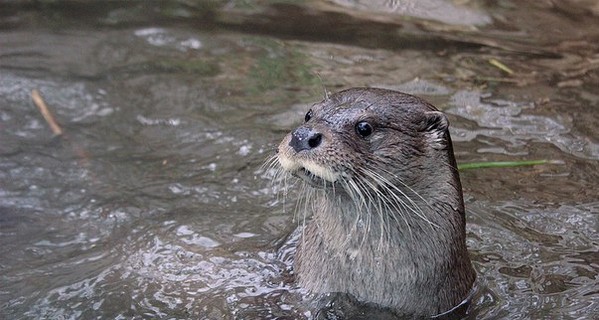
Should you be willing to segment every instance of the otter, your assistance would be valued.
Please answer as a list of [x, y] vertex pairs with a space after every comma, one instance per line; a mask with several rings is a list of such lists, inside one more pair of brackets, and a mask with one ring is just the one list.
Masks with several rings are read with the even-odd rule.
[[476, 276], [466, 246], [464, 205], [461, 184], [456, 164], [446, 116], [421, 98], [391, 90], [371, 88], [353, 88], [327, 96], [324, 101], [314, 104], [305, 116], [305, 122], [286, 136], [280, 144], [274, 160], [284, 174], [292, 174], [307, 183], [303, 207], [311, 219], [303, 228], [293, 265], [298, 285], [314, 293], [347, 293], [362, 301], [390, 309], [399, 314], [421, 317], [437, 316], [461, 304], [472, 289]]

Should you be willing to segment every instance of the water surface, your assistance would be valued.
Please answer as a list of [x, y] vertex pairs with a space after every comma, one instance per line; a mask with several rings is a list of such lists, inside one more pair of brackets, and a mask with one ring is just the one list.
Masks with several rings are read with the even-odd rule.
[[[599, 8], [593, 2], [449, 1], [422, 1], [303, 1], [296, 4], [264, 1], [1, 2], [0, 17], [0, 314], [7, 319], [67, 318], [72, 319], [116, 318], [223, 319], [303, 318], [313, 315], [305, 303], [311, 299], [290, 284], [285, 274], [289, 266], [276, 255], [278, 246], [300, 221], [294, 220], [295, 193], [271, 184], [272, 173], [261, 167], [285, 133], [301, 120], [310, 103], [321, 100], [325, 89], [333, 91], [354, 86], [374, 86], [398, 89], [424, 97], [449, 114], [458, 162], [549, 159], [562, 164], [463, 171], [462, 177], [467, 207], [468, 243], [479, 277], [487, 289], [473, 305], [473, 319], [586, 319], [599, 312], [599, 132], [597, 128], [599, 101]], [[32, 102], [31, 90], [39, 90], [66, 133], [56, 138]]]

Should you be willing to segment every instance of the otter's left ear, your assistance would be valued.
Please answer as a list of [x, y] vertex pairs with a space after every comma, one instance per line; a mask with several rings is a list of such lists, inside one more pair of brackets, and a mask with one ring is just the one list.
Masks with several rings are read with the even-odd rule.
[[449, 122], [445, 114], [441, 112], [437, 111], [429, 111], [424, 113], [425, 118], [423, 122], [423, 131], [426, 132], [432, 147], [435, 149], [442, 149], [446, 147], [447, 141], [446, 134], [449, 126]]

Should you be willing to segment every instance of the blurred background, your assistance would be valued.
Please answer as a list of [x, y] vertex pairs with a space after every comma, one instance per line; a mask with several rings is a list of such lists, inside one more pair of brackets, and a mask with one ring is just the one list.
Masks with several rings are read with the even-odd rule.
[[[361, 85], [396, 89], [423, 97], [450, 115], [457, 162], [551, 160], [550, 164], [462, 171], [468, 222], [468, 243], [475, 266], [486, 289], [473, 306], [472, 319], [588, 319], [599, 313], [599, 3], [591, 0], [537, 1], [434, 0], [222, 1], [56, 1], [0, 1], [0, 319], [166, 318], [171, 319], [303, 319], [311, 314], [301, 305], [310, 298], [297, 291], [281, 274], [289, 265], [277, 258], [278, 246], [300, 221], [294, 218], [296, 193], [271, 182], [272, 172], [261, 167], [287, 132], [300, 122], [311, 103], [323, 100], [324, 93]], [[56, 136], [32, 100], [32, 91], [37, 89], [63, 132]]]

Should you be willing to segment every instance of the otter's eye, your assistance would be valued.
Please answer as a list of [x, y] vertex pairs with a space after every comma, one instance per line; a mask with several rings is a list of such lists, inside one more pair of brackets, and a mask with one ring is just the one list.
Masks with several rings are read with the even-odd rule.
[[373, 128], [369, 123], [365, 121], [360, 121], [362, 122], [358, 122], [355, 126], [356, 133], [362, 137], [364, 137], [364, 138], [372, 134], [373, 130]]
[[310, 110], [306, 113], [305, 118], [305, 122], [307, 122], [311, 119], [313, 114], [312, 115], [312, 110]]

